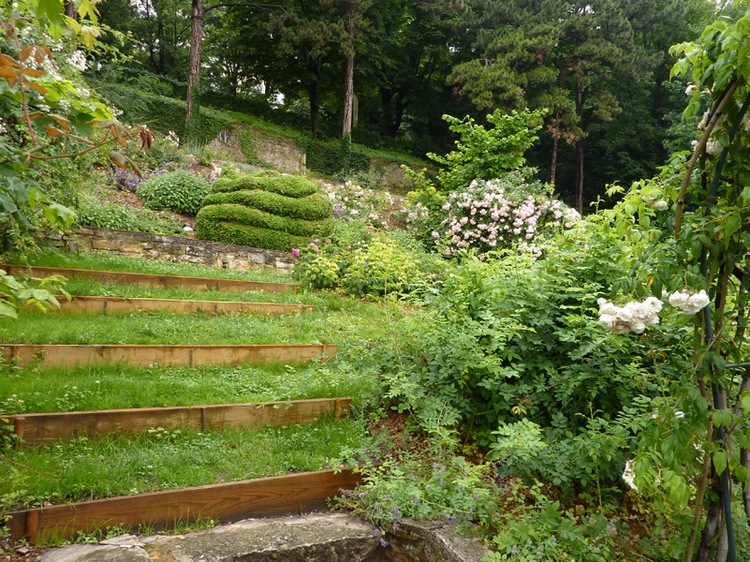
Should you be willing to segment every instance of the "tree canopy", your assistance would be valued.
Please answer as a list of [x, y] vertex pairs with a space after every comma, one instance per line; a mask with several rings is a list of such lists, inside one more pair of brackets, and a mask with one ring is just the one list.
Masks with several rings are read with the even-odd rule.
[[[449, 150], [454, 138], [442, 115], [469, 117], [492, 128], [486, 117], [495, 110], [546, 109], [542, 140], [530, 153], [530, 163], [539, 169], [540, 177], [553, 183], [562, 197], [582, 211], [612, 181], [627, 182], [653, 173], [666, 157], [665, 141], [674, 147], [675, 124], [686, 100], [666, 84], [670, 65], [669, 46], [693, 38], [713, 17], [717, 5], [709, 0], [594, 0], [582, 3], [553, 0], [495, 2], [491, 0], [286, 0], [279, 2], [219, 2], [206, 0], [202, 28], [205, 45], [201, 63], [206, 81], [198, 91], [212, 90], [233, 99], [283, 100], [284, 108], [305, 117], [308, 129], [321, 136], [338, 136], [350, 129], [354, 139], [375, 146], [402, 147], [418, 155]], [[100, 6], [103, 23], [132, 37], [120, 50], [131, 58], [127, 73], [154, 73], [180, 84], [188, 80], [191, 0], [103, 0]]]

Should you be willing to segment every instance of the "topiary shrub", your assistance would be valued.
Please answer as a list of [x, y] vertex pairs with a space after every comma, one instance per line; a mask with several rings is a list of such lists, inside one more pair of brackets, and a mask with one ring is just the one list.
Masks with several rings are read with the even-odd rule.
[[305, 246], [309, 243], [310, 237], [299, 236], [271, 229], [246, 225], [227, 220], [221, 219], [221, 211], [216, 212], [214, 206], [202, 208], [196, 218], [197, 236], [202, 239], [281, 251], [289, 251], [291, 248]]
[[212, 193], [205, 198], [203, 205], [225, 204], [234, 203], [251, 207], [276, 215], [307, 220], [319, 220], [331, 217], [333, 209], [330, 199], [321, 193], [314, 193], [306, 197], [292, 198], [265, 191], [253, 190], [251, 191], [240, 191]]
[[[313, 221], [276, 215], [239, 204], [219, 204], [205, 207], [202, 211], [208, 211], [213, 220], [225, 220], [251, 226], [276, 230], [299, 236], [314, 237], [322, 237], [329, 236], [333, 230], [333, 220], [330, 216], [326, 219]], [[205, 219], [205, 213], [200, 216]]]
[[169, 210], [181, 214], [195, 216], [200, 209], [203, 200], [210, 190], [210, 186], [206, 180], [186, 170], [178, 170], [153, 177], [141, 183], [137, 190], [137, 193], [147, 208], [154, 210]]
[[285, 175], [274, 172], [263, 172], [256, 174], [247, 174], [227, 179], [221, 178], [212, 185], [211, 193], [220, 193], [257, 190], [265, 191], [293, 198], [298, 198], [308, 196], [317, 192], [317, 186], [309, 180], [301, 176]]
[[329, 236], [333, 231], [332, 206], [326, 195], [317, 193], [317, 185], [304, 177], [280, 174], [276, 172], [263, 172], [222, 178], [213, 184], [212, 193], [205, 198], [202, 208], [196, 217], [196, 231], [199, 238], [227, 243], [284, 251], [297, 247], [305, 247], [313, 239]]

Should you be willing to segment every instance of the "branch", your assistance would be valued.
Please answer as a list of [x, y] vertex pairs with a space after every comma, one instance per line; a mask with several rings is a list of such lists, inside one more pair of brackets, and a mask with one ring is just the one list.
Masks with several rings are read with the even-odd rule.
[[722, 95], [715, 103], [710, 115], [711, 115], [703, 134], [688, 164], [680, 187], [675, 214], [674, 233], [676, 239], [679, 239], [681, 226], [682, 213], [686, 191], [692, 174], [699, 157], [704, 153], [706, 144], [724, 109], [732, 97], [739, 85], [739, 79], [735, 79], [728, 87]]
[[284, 6], [275, 4], [254, 3], [248, 2], [224, 2], [209, 6], [204, 8], [204, 14], [214, 9], [222, 7], [248, 7], [272, 9], [277, 9], [284, 10]]

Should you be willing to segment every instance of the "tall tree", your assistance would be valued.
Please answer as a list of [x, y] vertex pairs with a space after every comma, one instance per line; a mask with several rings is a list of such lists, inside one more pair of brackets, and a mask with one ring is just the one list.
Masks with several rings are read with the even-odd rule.
[[376, 0], [367, 14], [370, 24], [362, 35], [367, 47], [360, 56], [358, 68], [361, 84], [360, 93], [373, 125], [377, 125], [382, 136], [395, 137], [404, 133], [405, 117], [413, 124], [417, 120], [437, 122], [443, 128], [442, 114], [454, 110], [449, 102], [453, 90], [446, 80], [454, 61], [465, 50], [452, 25], [466, 10], [461, 0]]
[[[478, 57], [456, 66], [452, 75], [462, 94], [469, 97], [481, 111], [488, 111], [495, 107], [515, 108], [525, 105], [548, 108], [547, 129], [551, 181], [568, 190], [576, 207], [582, 211], [587, 174], [592, 170], [585, 164], [588, 156], [597, 155], [596, 186], [615, 179], [624, 166], [635, 175], [637, 169], [648, 175], [663, 154], [660, 144], [666, 125], [659, 122], [659, 86], [668, 72], [667, 49], [670, 44], [690, 36], [690, 24], [701, 26], [710, 0], [691, 0], [687, 2], [651, 0], [595, 0], [579, 3], [552, 0], [514, 1], [499, 3], [488, 0], [472, 0], [468, 21], [477, 38], [475, 45]], [[560, 156], [564, 144], [573, 147], [573, 152], [564, 151], [571, 163], [564, 168], [573, 171], [565, 182], [559, 178]], [[628, 156], [636, 139], [643, 137], [647, 131], [649, 139], [634, 150], [636, 161]], [[604, 168], [616, 171], [614, 177], [600, 172]], [[617, 135], [618, 150], [612, 143], [613, 132]], [[612, 163], [602, 165], [603, 157]], [[634, 118], [634, 110], [642, 120]], [[623, 115], [624, 107], [631, 113]]]

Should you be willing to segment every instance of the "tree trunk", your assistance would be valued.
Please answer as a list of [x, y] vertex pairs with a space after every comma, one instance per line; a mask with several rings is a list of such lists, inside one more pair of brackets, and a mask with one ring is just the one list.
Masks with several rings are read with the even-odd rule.
[[73, 0], [67, 0], [65, 3], [65, 15], [72, 19], [77, 19], [77, 11]]
[[343, 116], [342, 137], [346, 137], [351, 136], [353, 119], [354, 93], [353, 78], [354, 80], [354, 64], [355, 50], [354, 46], [355, 24], [354, 12], [351, 8], [348, 12], [347, 28], [349, 35], [350, 44], [345, 46], [345, 88], [344, 97]]
[[193, 115], [192, 109], [193, 91], [199, 80], [200, 75], [201, 57], [201, 53], [203, 30], [203, 19], [204, 13], [203, 0], [192, 0], [192, 27], [189, 60], [189, 69], [187, 83], [186, 114], [186, 119], [191, 119]]
[[319, 108], [319, 101], [318, 86], [317, 81], [308, 85], [308, 94], [310, 106], [310, 128], [312, 133], [317, 133], [319, 126], [318, 118]]
[[[707, 517], [701, 536], [701, 542], [698, 551], [696, 562], [709, 562], [714, 543], [718, 539], [718, 535], [722, 532], [722, 519], [723, 521], [720, 499], [714, 501], [709, 505]], [[721, 497], [721, 491], [717, 484], [719, 479], [712, 468], [712, 476], [714, 484], [713, 488], [716, 493], [718, 499]]]
[[166, 66], [166, 45], [163, 20], [160, 14], [157, 11], [157, 21], [158, 53], [158, 70], [159, 74], [165, 74]]
[[[581, 137], [576, 141], [575, 158], [575, 207], [579, 214], [583, 214], [584, 165], [585, 134], [581, 134]], [[580, 77], [576, 78], [576, 111], [579, 118], [580, 129], [584, 131], [584, 124], [583, 117], [585, 98], [585, 90], [582, 86]]]
[[550, 183], [554, 189], [556, 180], [556, 172], [558, 155], [559, 145], [559, 135], [555, 135], [553, 138], [553, 143], [551, 160], [550, 171]]

